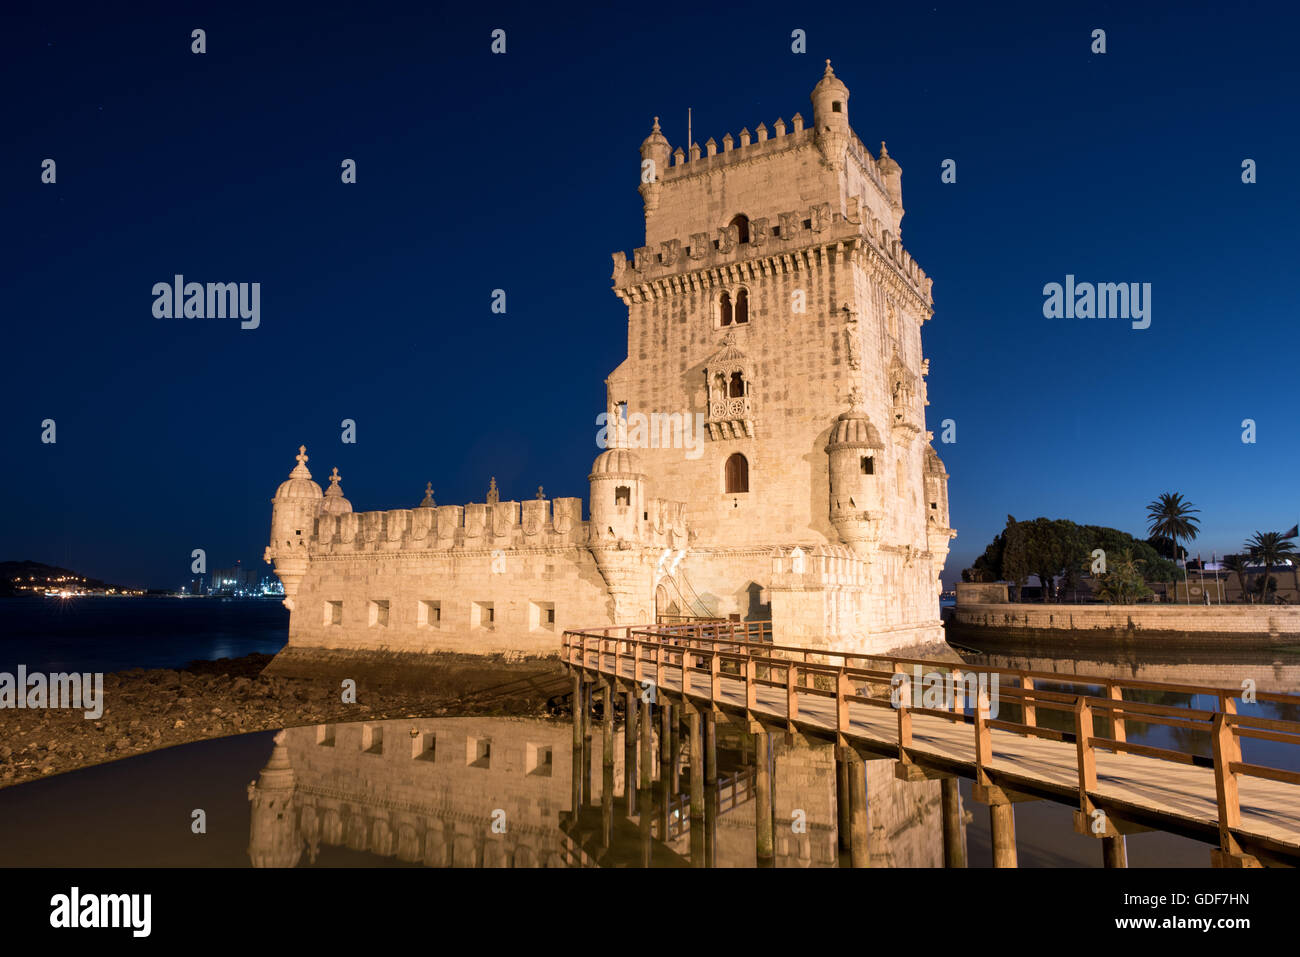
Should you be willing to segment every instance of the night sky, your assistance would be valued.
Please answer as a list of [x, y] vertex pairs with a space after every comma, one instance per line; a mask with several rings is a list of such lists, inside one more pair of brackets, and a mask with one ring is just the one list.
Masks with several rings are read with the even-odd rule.
[[[1145, 533], [1145, 505], [1163, 491], [1180, 491], [1203, 510], [1198, 552], [1236, 550], [1254, 530], [1284, 530], [1297, 521], [1296, 264], [1300, 154], [1295, 46], [1300, 16], [1285, 5], [1034, 4], [997, 9], [985, 4], [610, 4], [574, 12], [492, 3], [386, 11], [373, 5], [314, 3], [288, 13], [228, 3], [132, 9], [7, 2], [0, 31], [3, 126], [0, 172], [4, 346], [0, 558], [43, 560], [122, 584], [172, 588], [188, 580], [192, 548], [206, 549], [209, 570], [241, 560], [262, 569], [272, 496], [304, 442], [319, 483], [336, 464], [356, 510], [416, 506], [429, 480], [441, 505], [481, 501], [494, 474], [505, 499], [586, 494], [605, 377], [626, 355], [626, 310], [610, 291], [611, 253], [641, 244], [638, 147], [656, 114], [673, 146], [684, 145], [689, 106], [697, 142], [804, 113], [827, 56], [851, 91], [850, 122], [874, 152], [883, 138], [903, 170], [903, 243], [934, 280], [935, 315], [922, 331], [930, 362], [928, 423], [948, 470], [955, 540], [943, 578], [950, 585], [1006, 521], [1046, 515]], [[151, 288], [179, 273], [196, 282], [261, 282], [261, 326], [243, 330], [236, 319], [155, 319]], [[1078, 281], [1152, 283], [1152, 326], [1136, 331], [1123, 319], [1044, 319], [1044, 283]], [[493, 29], [506, 29], [507, 54], [490, 53]], [[957, 442], [939, 444], [942, 419], [956, 421]], [[357, 184], [340, 183], [344, 158], [357, 161]], [[356, 420], [356, 445], [340, 442], [342, 419]], [[207, 53], [191, 54], [192, 29], [206, 30]], [[806, 30], [807, 54], [791, 53], [792, 30]], [[939, 181], [944, 159], [957, 161], [957, 183]], [[56, 420], [57, 443], [41, 443], [42, 420]], [[41, 183], [43, 159], [56, 160], [57, 183]], [[496, 288], [508, 293], [505, 316], [489, 309]], [[1106, 30], [1106, 54], [1091, 53], [1093, 29]], [[1245, 158], [1256, 160], [1258, 183], [1242, 184]], [[1257, 442], [1242, 443], [1244, 418], [1256, 420]]]

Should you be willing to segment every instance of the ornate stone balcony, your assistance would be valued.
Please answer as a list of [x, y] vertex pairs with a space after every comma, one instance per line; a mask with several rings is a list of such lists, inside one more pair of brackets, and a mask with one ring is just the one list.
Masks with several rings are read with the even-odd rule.
[[714, 397], [705, 422], [712, 440], [743, 437], [752, 437], [754, 433], [752, 416], [751, 397], [747, 395], [740, 397]]

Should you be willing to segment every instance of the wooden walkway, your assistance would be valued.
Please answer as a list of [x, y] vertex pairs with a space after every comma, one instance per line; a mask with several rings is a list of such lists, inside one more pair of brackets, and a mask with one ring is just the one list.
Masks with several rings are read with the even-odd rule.
[[[1216, 866], [1295, 865], [1300, 862], [1300, 773], [1242, 761], [1243, 737], [1300, 747], [1300, 723], [1237, 714], [1242, 689], [1156, 683], [994, 669], [943, 661], [877, 656], [773, 645], [766, 623], [636, 626], [565, 632], [562, 653], [566, 667], [587, 678], [609, 680], [637, 692], [653, 686], [656, 694], [760, 727], [831, 741], [866, 758], [893, 758], [899, 778], [914, 780], [955, 775], [974, 780], [977, 799], [994, 805], [1044, 798], [1076, 808], [1075, 830], [1107, 838], [1155, 828], [1214, 844]], [[1209, 735], [1211, 754], [1127, 742], [1125, 732], [1128, 721]], [[1154, 692], [1207, 696], [1218, 702], [1214, 710], [1133, 701], [1131, 695]], [[1256, 700], [1300, 706], [1300, 695], [1260, 692]], [[957, 697], [935, 703], [935, 688], [951, 675]], [[1038, 717], [1049, 710], [1067, 714], [1055, 723], [1073, 731], [1040, 726]]]

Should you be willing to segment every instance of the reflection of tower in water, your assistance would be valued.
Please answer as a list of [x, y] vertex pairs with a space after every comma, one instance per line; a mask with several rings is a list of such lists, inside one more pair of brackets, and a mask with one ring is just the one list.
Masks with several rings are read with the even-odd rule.
[[[646, 739], [641, 738], [641, 701], [635, 701], [631, 741], [626, 740], [621, 699], [611, 722], [588, 720], [576, 756], [570, 728], [559, 722], [531, 719], [408, 719], [292, 729], [278, 733], [271, 757], [255, 784], [250, 784], [250, 859], [256, 867], [294, 866], [301, 861], [337, 863], [339, 847], [366, 854], [362, 862], [464, 867], [593, 866], [846, 866], [848, 841], [840, 838], [836, 748], [795, 735], [753, 734], [724, 723], [716, 726], [714, 761], [691, 754], [691, 715], [655, 706]], [[894, 779], [891, 761], [872, 761], [855, 765], [866, 772], [871, 866], [943, 866], [938, 782], [905, 783]], [[770, 791], [760, 793], [761, 742], [769, 742]], [[771, 809], [766, 846], [757, 826], [759, 806]], [[694, 768], [699, 774], [697, 807], [692, 805]], [[698, 720], [701, 745], [710, 721]], [[761, 846], [771, 847], [771, 859], [757, 857]], [[574, 815], [575, 784], [581, 789]]]

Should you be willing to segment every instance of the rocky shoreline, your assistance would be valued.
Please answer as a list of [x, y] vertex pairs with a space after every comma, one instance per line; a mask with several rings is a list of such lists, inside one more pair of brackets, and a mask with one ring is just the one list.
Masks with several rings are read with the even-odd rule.
[[181, 670], [133, 669], [104, 675], [104, 709], [100, 720], [89, 720], [78, 710], [0, 710], [0, 788], [183, 743], [250, 732], [322, 723], [447, 715], [546, 715], [548, 698], [562, 692], [568, 682], [555, 659], [506, 660], [462, 655], [440, 656], [422, 687], [357, 677], [355, 703], [345, 703], [341, 683], [329, 677], [297, 678], [264, 673], [273, 656], [254, 653], [243, 658], [193, 662]]

